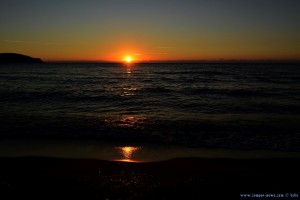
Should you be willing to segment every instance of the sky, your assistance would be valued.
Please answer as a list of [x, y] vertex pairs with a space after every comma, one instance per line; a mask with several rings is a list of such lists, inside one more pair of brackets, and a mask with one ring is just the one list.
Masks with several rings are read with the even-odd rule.
[[131, 56], [134, 61], [175, 60], [230, 60], [234, 59], [251, 60], [300, 60], [300, 0], [175, 0], [51, 0], [0, 0], [0, 52], [12, 52], [24, 54], [34, 57], [38, 57], [46, 61], [121, 61], [127, 56]]

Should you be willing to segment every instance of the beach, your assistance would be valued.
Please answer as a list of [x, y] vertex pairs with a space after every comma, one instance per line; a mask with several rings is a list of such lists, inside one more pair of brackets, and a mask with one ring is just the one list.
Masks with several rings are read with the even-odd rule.
[[0, 144], [1, 149], [0, 160], [0, 199], [20, 199], [24, 198], [37, 199], [52, 199], [56, 198], [77, 199], [145, 199], [222, 199], [226, 198], [235, 199], [247, 199], [242, 194], [296, 194], [300, 192], [297, 182], [300, 178], [299, 167], [300, 169], [299, 152], [291, 152], [269, 151], [262, 150], [254, 151], [222, 149], [210, 149], [188, 148], [177, 146], [139, 143], [132, 146], [102, 141], [76, 140], [2, 140]]
[[113, 161], [80, 159], [63, 159], [40, 157], [25, 157], [21, 158], [1, 158], [0, 175], [1, 199], [59, 199], [63, 198], [70, 199], [178, 199], [223, 199], [227, 198], [234, 199], [247, 199], [240, 196], [241, 194], [290, 194], [299, 193], [299, 186], [298, 182], [300, 177], [299, 170], [300, 165], [298, 159], [254, 159], [248, 160], [222, 159], [179, 158], [166, 161], [141, 163]]

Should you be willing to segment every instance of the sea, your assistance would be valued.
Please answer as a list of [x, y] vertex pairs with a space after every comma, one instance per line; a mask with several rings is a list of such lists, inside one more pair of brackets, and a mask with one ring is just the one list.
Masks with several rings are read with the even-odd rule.
[[78, 141], [87, 139], [97, 141], [121, 142], [125, 144], [140, 143], [138, 142], [165, 145], [175, 145], [191, 148], [215, 148], [256, 150], [260, 149], [282, 151], [300, 151], [300, 64], [218, 63], [137, 63], [130, 64], [116, 63], [45, 63], [43, 64], [0, 64], [0, 140], [15, 139], [74, 139]]

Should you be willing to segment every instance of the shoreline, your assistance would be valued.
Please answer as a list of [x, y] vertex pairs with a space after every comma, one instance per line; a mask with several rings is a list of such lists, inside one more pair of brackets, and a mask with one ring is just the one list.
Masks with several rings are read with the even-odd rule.
[[179, 198], [192, 199], [203, 198], [207, 199], [222, 198], [240, 199], [240, 194], [249, 193], [300, 193], [297, 181], [300, 177], [300, 159], [290, 158], [248, 159], [204, 158], [177, 158], [169, 160], [157, 162], [141, 162], [143, 163], [113, 161], [89, 159], [72, 159], [41, 157], [16, 157], [14, 158], [0, 158], [0, 197], [22, 198], [26, 197], [43, 199], [60, 197], [69, 198], [102, 199], [170, 199]]
[[261, 150], [244, 150], [224, 149], [190, 148], [180, 146], [160, 144], [115, 142], [87, 140], [44, 140], [28, 139], [26, 140], [0, 140], [0, 199], [55, 199], [59, 198], [74, 199], [199, 199], [246, 199], [239, 196], [243, 194], [300, 194], [300, 190], [297, 182], [300, 178], [300, 152], [288, 152]]
[[300, 159], [300, 152], [278, 151], [253, 149], [253, 150], [228, 149], [222, 148], [194, 148], [168, 144], [142, 143], [115, 142], [99, 140], [88, 140], [44, 139], [29, 139], [25, 140], [15, 139], [7, 139], [5, 140], [0, 140], [0, 158], [19, 157], [48, 157], [68, 159], [89, 159], [115, 161], [144, 162], [155, 162], [169, 160], [177, 158], [191, 158], [191, 157], [203, 159], [268, 159], [272, 158], [276, 159], [287, 158], [296, 158]]

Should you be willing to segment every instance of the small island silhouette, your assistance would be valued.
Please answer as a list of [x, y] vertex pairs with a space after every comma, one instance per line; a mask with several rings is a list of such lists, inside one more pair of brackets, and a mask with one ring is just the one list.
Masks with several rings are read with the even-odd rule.
[[0, 64], [15, 63], [43, 63], [43, 61], [39, 58], [35, 58], [25, 55], [14, 53], [0, 53]]

